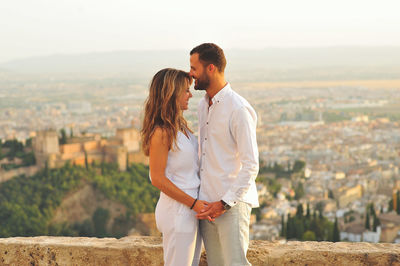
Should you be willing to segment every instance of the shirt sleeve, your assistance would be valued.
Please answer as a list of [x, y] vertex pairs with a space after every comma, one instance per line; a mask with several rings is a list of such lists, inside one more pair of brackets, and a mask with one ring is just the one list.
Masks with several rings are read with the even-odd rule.
[[233, 112], [230, 124], [231, 133], [236, 143], [238, 155], [242, 166], [235, 181], [221, 199], [232, 207], [239, 201], [243, 201], [251, 185], [255, 182], [259, 169], [258, 148], [256, 138], [256, 131], [257, 117], [255, 111], [250, 107], [243, 106]]

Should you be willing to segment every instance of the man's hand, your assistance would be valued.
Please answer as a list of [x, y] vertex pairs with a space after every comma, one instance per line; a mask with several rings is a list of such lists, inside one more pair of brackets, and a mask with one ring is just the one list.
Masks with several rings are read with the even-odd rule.
[[[226, 211], [220, 201], [215, 202], [209, 203], [207, 207], [201, 212], [196, 215], [196, 218], [201, 219], [207, 219], [211, 221], [215, 221], [215, 218], [219, 217], [221, 215]], [[209, 219], [210, 217], [211, 219], [211, 220]]]

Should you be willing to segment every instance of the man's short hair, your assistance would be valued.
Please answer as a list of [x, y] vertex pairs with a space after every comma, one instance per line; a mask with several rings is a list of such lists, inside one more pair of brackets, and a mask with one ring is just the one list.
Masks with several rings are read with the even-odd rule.
[[190, 55], [197, 53], [199, 54], [199, 59], [205, 67], [206, 66], [210, 64], [211, 64], [215, 65], [218, 69], [219, 72], [224, 72], [224, 71], [226, 64], [226, 59], [223, 51], [220, 47], [213, 43], [204, 43], [196, 47], [191, 50]]

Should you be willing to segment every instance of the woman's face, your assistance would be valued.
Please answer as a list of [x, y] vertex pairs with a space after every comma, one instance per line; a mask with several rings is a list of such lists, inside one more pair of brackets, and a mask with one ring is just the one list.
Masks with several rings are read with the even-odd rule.
[[178, 103], [182, 111], [183, 110], [187, 110], [188, 108], [189, 99], [192, 97], [192, 93], [190, 92], [190, 88], [191, 82], [187, 82], [187, 85], [183, 90], [181, 94], [178, 99]]

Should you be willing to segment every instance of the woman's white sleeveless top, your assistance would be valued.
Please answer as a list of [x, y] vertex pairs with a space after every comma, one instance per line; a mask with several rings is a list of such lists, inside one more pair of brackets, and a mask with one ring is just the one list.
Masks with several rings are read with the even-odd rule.
[[188, 137], [183, 133], [180, 130], [177, 135], [176, 142], [173, 148], [169, 151], [167, 163], [165, 173], [166, 177], [170, 180], [179, 188], [191, 196], [197, 199], [200, 184], [199, 171], [198, 144], [197, 138], [192, 134], [188, 131]]

